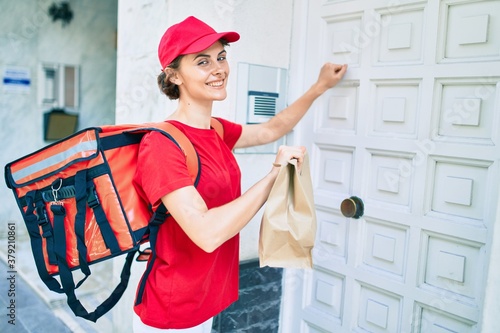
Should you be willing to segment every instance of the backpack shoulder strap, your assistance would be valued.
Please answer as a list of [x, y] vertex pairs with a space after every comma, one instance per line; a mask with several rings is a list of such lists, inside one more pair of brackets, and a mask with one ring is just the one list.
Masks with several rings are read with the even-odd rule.
[[199, 177], [199, 171], [200, 169], [198, 156], [196, 151], [193, 145], [189, 140], [185, 134], [174, 125], [168, 121], [155, 124], [153, 127], [160, 130], [164, 134], [176, 143], [184, 154], [185, 155], [188, 171], [195, 184], [196, 184]]
[[210, 126], [215, 130], [222, 140], [223, 138], [224, 140], [224, 128], [222, 124], [218, 119], [219, 118], [212, 117]]
[[[197, 184], [199, 177], [200, 168], [198, 155], [193, 145], [186, 136], [183, 132], [170, 122], [166, 121], [164, 122], [156, 123], [151, 127], [158, 129], [166, 135], [176, 143], [183, 152], [185, 156], [188, 169], [188, 171], [195, 185]], [[212, 116], [210, 125], [217, 133], [223, 140], [224, 137], [224, 128], [222, 123], [216, 118]]]

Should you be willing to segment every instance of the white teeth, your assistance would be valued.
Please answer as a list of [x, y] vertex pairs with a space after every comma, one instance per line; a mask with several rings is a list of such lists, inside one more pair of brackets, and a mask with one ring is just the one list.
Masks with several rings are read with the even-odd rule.
[[210, 86], [215, 87], [219, 87], [223, 85], [223, 81], [219, 81], [215, 82], [211, 82], [207, 84]]

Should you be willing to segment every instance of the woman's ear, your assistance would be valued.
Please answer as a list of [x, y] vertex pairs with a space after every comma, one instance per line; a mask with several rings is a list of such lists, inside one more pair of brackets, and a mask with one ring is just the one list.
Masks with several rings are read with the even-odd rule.
[[166, 75], [168, 81], [174, 84], [179, 85], [180, 83], [180, 81], [177, 74], [177, 71], [171, 68], [167, 67], [164, 71]]

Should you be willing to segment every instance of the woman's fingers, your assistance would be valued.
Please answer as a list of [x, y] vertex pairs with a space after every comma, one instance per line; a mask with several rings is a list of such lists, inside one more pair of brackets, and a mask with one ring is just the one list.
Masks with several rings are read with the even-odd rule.
[[346, 72], [348, 67], [347, 64], [343, 64], [325, 63], [321, 69], [318, 81], [319, 82], [323, 83], [326, 87], [328, 89], [333, 87], [342, 79]]
[[302, 164], [304, 160], [304, 156], [306, 152], [306, 148], [303, 146], [280, 146], [275, 160], [275, 164], [282, 165], [287, 164], [289, 160], [297, 159], [297, 166], [300, 171]]

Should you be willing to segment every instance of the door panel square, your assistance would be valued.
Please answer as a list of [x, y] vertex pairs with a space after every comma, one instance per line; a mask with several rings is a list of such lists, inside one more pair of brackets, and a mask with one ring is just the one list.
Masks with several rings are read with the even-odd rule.
[[422, 63], [423, 49], [423, 8], [411, 6], [407, 8], [399, 7], [398, 10], [385, 9], [380, 11], [375, 14], [375, 21], [371, 24], [377, 26], [379, 33], [373, 37], [379, 39], [378, 43], [374, 43], [374, 55], [376, 55], [375, 64], [381, 64]]
[[320, 190], [338, 193], [348, 193], [350, 189], [352, 180], [353, 156], [353, 151], [338, 149], [336, 150], [319, 148], [320, 155], [319, 168], [318, 172], [321, 177], [317, 177], [317, 183], [315, 187]]
[[439, 37], [440, 49], [439, 51], [440, 57], [439, 61], [447, 62], [467, 59], [471, 61], [486, 60], [496, 60], [500, 59], [500, 30], [498, 24], [500, 17], [500, 2], [496, 1], [475, 1], [471, 2], [446, 0], [441, 2], [440, 17], [440, 30]]
[[484, 208], [488, 201], [486, 196], [488, 184], [488, 169], [492, 162], [484, 161], [463, 160], [450, 158], [443, 158], [431, 156], [433, 181], [428, 185], [433, 187], [428, 190], [433, 190], [432, 197], [429, 197], [430, 203], [430, 212], [427, 214], [441, 216], [446, 213], [448, 219], [457, 216], [464, 218], [466, 222], [482, 226], [484, 222]]
[[349, 114], [352, 109], [349, 97], [345, 96], [331, 96], [329, 100], [328, 114], [328, 118], [344, 120], [348, 119]]
[[346, 132], [354, 135], [356, 131], [358, 108], [358, 100], [357, 102], [359, 83], [357, 82], [343, 82], [334, 89], [329, 90], [324, 94], [325, 98], [323, 99], [327, 104], [324, 108], [320, 108], [323, 110], [320, 120], [319, 126], [321, 131], [332, 132]]
[[421, 270], [423, 274], [420, 288], [428, 289], [437, 294], [448, 295], [455, 295], [455, 297], [462, 297], [462, 302], [476, 306], [480, 301], [480, 290], [481, 276], [476, 273], [483, 270], [483, 245], [481, 244], [430, 232], [424, 232], [422, 237], [423, 247], [425, 254], [421, 264]]
[[479, 16], [462, 17], [458, 26], [459, 30], [457, 32], [458, 36], [458, 44], [462, 45], [482, 43], [486, 43], [488, 41], [489, 15], [477, 15]]
[[342, 216], [325, 211], [321, 209], [317, 209], [316, 215], [318, 223], [316, 243], [312, 251], [314, 264], [328, 270], [334, 270], [336, 264], [345, 264], [347, 261], [348, 226], [346, 219]]
[[406, 138], [415, 138], [417, 134], [420, 81], [416, 80], [374, 80], [372, 87], [372, 103], [373, 111], [368, 113], [370, 130], [369, 131], [370, 135]]
[[388, 317], [389, 309], [387, 305], [379, 303], [375, 300], [369, 299], [366, 305], [367, 306], [366, 311], [366, 321], [376, 325], [383, 329], [387, 329]]
[[401, 296], [380, 290], [374, 287], [366, 285], [361, 285], [358, 312], [358, 321], [357, 323], [360, 328], [369, 332], [385, 332], [389, 333], [394, 332], [399, 332], [401, 304], [402, 301]]
[[412, 23], [403, 23], [401, 24], [393, 24], [388, 27], [388, 34], [387, 38], [388, 40], [387, 45], [387, 49], [391, 50], [400, 49], [411, 48], [412, 42]]
[[318, 271], [314, 271], [308, 280], [311, 292], [308, 301], [305, 305], [305, 310], [311, 312], [319, 312], [332, 318], [341, 318], [344, 293], [343, 294], [344, 286], [344, 280], [342, 277], [335, 275], [331, 275]]
[[448, 203], [469, 206], [471, 205], [472, 199], [473, 179], [448, 176], [444, 181], [444, 185], [447, 190], [444, 194], [444, 201]]
[[398, 205], [400, 210], [410, 211], [410, 205], [411, 191], [415, 172], [411, 172], [412, 160], [413, 156], [395, 153], [380, 151], [376, 151], [368, 150], [371, 154], [370, 167], [370, 174], [366, 186], [368, 186], [368, 198], [387, 204]]
[[437, 270], [437, 276], [462, 283], [464, 282], [465, 265], [466, 257], [458, 255], [444, 251], [439, 252], [438, 260], [441, 264]]
[[381, 272], [385, 275], [389, 274], [394, 279], [404, 281], [405, 277], [405, 270], [407, 258], [407, 252], [409, 235], [409, 231], [407, 227], [384, 221], [376, 221], [366, 217], [365, 232], [363, 243], [362, 267], [368, 270]]
[[413, 328], [412, 332], [419, 333], [469, 333], [476, 332], [476, 323], [453, 315], [444, 311], [443, 309], [437, 309], [416, 303], [415, 306], [415, 314], [413, 322]]
[[374, 258], [383, 260], [387, 262], [393, 263], [394, 262], [396, 246], [396, 238], [390, 237], [380, 234], [376, 234], [373, 236], [373, 240], [372, 257]]
[[379, 167], [377, 174], [377, 179], [376, 190], [382, 191], [391, 192], [396, 194], [399, 193], [399, 185], [401, 181], [401, 174], [399, 169], [393, 168]]
[[406, 98], [400, 98], [388, 97], [383, 100], [382, 105], [382, 120], [385, 122], [404, 122], [405, 118], [406, 110]]
[[325, 160], [325, 164], [324, 181], [331, 182], [341, 184], [345, 181], [346, 165], [346, 161], [342, 160], [330, 159]]
[[497, 140], [496, 136], [498, 131], [494, 124], [497, 118], [496, 101], [498, 94], [497, 86], [500, 78], [496, 77], [491, 77], [487, 78], [455, 79], [436, 79], [435, 92], [436, 90], [434, 105], [435, 124], [437, 137], [436, 139], [441, 140], [478, 144], [491, 145]]
[[359, 64], [361, 55], [366, 45], [362, 34], [361, 15], [338, 16], [323, 18], [326, 22], [326, 38], [325, 45], [326, 55], [325, 59], [336, 59], [337, 62], [342, 63], [347, 63], [351, 65]]
[[[456, 98], [453, 105], [458, 106], [457, 110], [454, 108], [451, 114], [452, 125], [475, 126], [480, 126], [481, 104], [482, 100], [478, 98]], [[466, 112], [460, 112], [462, 108], [466, 110]]]

